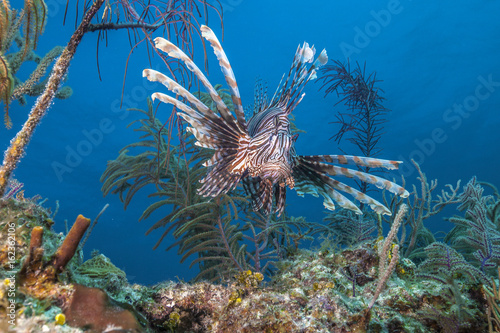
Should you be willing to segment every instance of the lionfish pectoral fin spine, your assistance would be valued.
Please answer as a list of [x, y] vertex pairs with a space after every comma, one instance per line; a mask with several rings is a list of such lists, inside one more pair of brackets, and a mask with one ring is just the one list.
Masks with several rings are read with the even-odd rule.
[[158, 48], [172, 57], [183, 61], [187, 68], [194, 73], [209, 93], [213, 101], [216, 103], [217, 109], [227, 124], [239, 133], [245, 133], [246, 129], [241, 127], [234, 117], [217, 92], [206, 77], [192, 60], [181, 50], [171, 42], [161, 37], [154, 38], [156, 48]]
[[187, 101], [195, 106], [197, 110], [201, 112], [205, 116], [211, 119], [217, 119], [221, 118], [217, 115], [204, 104], [188, 91], [176, 82], [165, 75], [155, 70], [151, 69], [144, 69], [143, 72], [143, 77], [146, 77], [149, 81], [154, 82], [158, 82], [162, 83], [165, 87], [174, 93], [179, 95], [187, 99]]
[[381, 203], [367, 195], [343, 183], [329, 177], [329, 175], [340, 175], [363, 180], [370, 180], [370, 183], [380, 184], [385, 188], [397, 194], [404, 196], [407, 192], [396, 184], [383, 179], [379, 177], [375, 180], [375, 176], [356, 171], [316, 162], [312, 162], [306, 159], [302, 156], [297, 157], [297, 165], [294, 171], [294, 176], [296, 180], [297, 191], [305, 193], [320, 193], [325, 199], [325, 208], [333, 210], [329, 198], [337, 202], [341, 207], [352, 210], [358, 214], [362, 213], [357, 206], [339, 193], [336, 190], [350, 194], [358, 201], [368, 205], [376, 212], [380, 214], [391, 215], [391, 211]]
[[[357, 200], [362, 203], [369, 205], [371, 209], [373, 209], [377, 213], [385, 215], [392, 215], [390, 210], [378, 201], [363, 193], [341, 182], [334, 180], [330, 178], [326, 175], [322, 175], [323, 180], [334, 188], [338, 190], [349, 194], [353, 196]], [[360, 214], [361, 212], [358, 208], [355, 213]]]
[[332, 180], [330, 178], [319, 173], [313, 170], [307, 170], [307, 167], [303, 166], [299, 166], [297, 169], [295, 174], [296, 182], [295, 188], [298, 194], [303, 196], [305, 193], [317, 196], [320, 194], [324, 199], [323, 204], [325, 208], [332, 211], [335, 210], [335, 202], [341, 207], [353, 211], [357, 214], [362, 214], [361, 210], [350, 200], [336, 190], [337, 186], [333, 186], [328, 180]]
[[157, 99], [165, 103], [175, 105], [178, 109], [178, 115], [188, 122], [193, 127], [188, 127], [187, 130], [191, 132], [199, 142], [195, 144], [201, 147], [214, 149], [231, 148], [237, 148], [237, 141], [230, 136], [227, 136], [220, 132], [215, 136], [210, 127], [207, 127], [208, 121], [193, 109], [176, 99], [168, 95], [161, 93], [154, 93], [152, 96], [153, 101]]
[[[240, 119], [236, 119], [206, 77], [188, 56], [174, 44], [160, 37], [155, 39], [155, 46], [172, 57], [181, 60], [189, 70], [193, 72], [207, 90], [215, 103], [220, 116], [212, 110], [179, 84], [162, 73], [149, 69], [143, 70], [143, 75], [151, 81], [160, 82], [172, 92], [176, 94], [175, 98], [158, 92], [152, 95], [153, 100], [158, 99], [165, 103], [173, 104], [177, 109], [177, 114], [192, 126], [186, 129], [193, 134], [197, 141], [194, 145], [215, 150], [213, 157], [203, 164], [212, 167], [201, 181], [202, 185], [199, 191], [200, 195], [213, 197], [222, 193], [226, 193], [237, 185], [247, 168], [248, 150], [250, 139], [244, 118], [234, 75], [230, 69], [229, 62], [225, 67], [225, 56], [219, 43], [208, 34], [206, 37], [213, 45], [227, 80], [233, 91], [233, 99], [237, 109], [235, 113]], [[177, 99], [179, 97], [184, 98], [190, 105], [185, 104]]]
[[235, 113], [237, 117], [237, 121], [242, 128], [246, 128], [246, 122], [245, 118], [238, 86], [232, 69], [228, 59], [218, 39], [210, 28], [204, 25], [203, 24], [200, 28], [202, 35], [211, 45], [218, 60], [226, 81], [231, 91], [232, 96], [232, 100], [235, 107]]
[[367, 183], [372, 184], [381, 189], [385, 189], [393, 193], [401, 196], [405, 198], [409, 196], [409, 193], [402, 187], [393, 182], [377, 176], [363, 172], [333, 165], [327, 164], [322, 162], [312, 161], [301, 156], [299, 158], [303, 164], [322, 173], [327, 174], [331, 176], [344, 176], [349, 178], [353, 178]]
[[143, 72], [143, 77], [145, 77], [152, 82], [160, 82], [172, 92], [184, 98], [196, 108], [200, 112], [199, 116], [194, 114], [197, 112], [185, 112], [198, 121], [198, 127], [184, 117], [182, 117], [193, 126], [199, 129], [200, 125], [206, 128], [205, 132], [209, 131], [223, 134], [226, 136], [234, 137], [236, 139], [238, 138], [238, 134], [217, 115], [215, 113], [188, 91], [177, 83], [165, 75], [157, 71], [150, 69], [145, 69]]
[[367, 167], [372, 168], [385, 168], [391, 170], [397, 169], [402, 162], [375, 158], [347, 155], [306, 155], [301, 157], [306, 160], [316, 162], [322, 162], [338, 164], [347, 165], [354, 165]]

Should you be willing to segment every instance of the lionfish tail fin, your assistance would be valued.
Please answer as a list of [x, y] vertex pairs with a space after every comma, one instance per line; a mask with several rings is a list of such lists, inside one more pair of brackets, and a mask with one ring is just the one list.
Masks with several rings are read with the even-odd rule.
[[[177, 114], [185, 120], [191, 126], [186, 129], [193, 134], [197, 140], [196, 145], [201, 147], [215, 150], [214, 154], [210, 160], [206, 161], [205, 165], [209, 167], [209, 171], [203, 180], [199, 193], [205, 196], [215, 196], [233, 189], [241, 179], [244, 171], [248, 144], [250, 140], [246, 124], [240, 114], [236, 112], [238, 119], [236, 119], [206, 77], [192, 60], [179, 48], [167, 40], [159, 37], [155, 39], [155, 46], [172, 57], [181, 60], [189, 70], [193, 72], [206, 89], [217, 107], [219, 114], [212, 110], [178, 83], [160, 72], [150, 69], [144, 69], [143, 74], [148, 80], [161, 83], [170, 91], [175, 94], [175, 98], [159, 92], [152, 94], [152, 100], [158, 99], [163, 102], [174, 105], [177, 109]], [[233, 101], [239, 98], [239, 93], [234, 79]], [[212, 43], [218, 44], [212, 39], [206, 28], [203, 33], [207, 34], [206, 38]], [[234, 77], [229, 67], [229, 71], [223, 73], [228, 77]], [[177, 99], [182, 98], [188, 102], [187, 104]], [[216, 52], [222, 59], [226, 56]]]
[[[372, 184], [379, 188], [387, 190], [403, 197], [408, 197], [409, 193], [402, 187], [392, 182], [377, 176], [371, 175], [360, 171], [352, 170], [346, 168], [328, 164], [324, 162], [333, 163], [338, 161], [333, 157], [338, 155], [326, 155], [322, 156], [299, 156], [297, 165], [294, 169], [294, 176], [296, 180], [295, 187], [299, 195], [307, 193], [317, 196], [320, 193], [325, 199], [325, 207], [330, 210], [334, 210], [333, 201], [337, 202], [341, 207], [352, 210], [358, 214], [362, 214], [357, 206], [338, 192], [339, 191], [347, 193], [351, 195], [360, 202], [370, 206], [376, 212], [380, 214], [391, 215], [391, 211], [381, 203], [356, 189], [330, 177], [331, 176], [343, 176]], [[385, 167], [394, 166], [398, 162], [384, 160], [361, 158], [363, 164], [355, 163], [351, 163], [353, 164], [371, 167]], [[343, 161], [351, 161], [358, 160], [359, 156], [354, 159], [339, 160]]]
[[[285, 81], [283, 85], [279, 84], [277, 90], [270, 103], [270, 105], [274, 105], [285, 106], [288, 114], [292, 112], [294, 108], [298, 105], [303, 97], [302, 91], [308, 81], [317, 78], [317, 69], [326, 64], [328, 58], [325, 48], [314, 61], [315, 50], [314, 46], [310, 47], [308, 43], [304, 42], [302, 46], [299, 45], [296, 52], [291, 66]], [[307, 65], [311, 63], [313, 64], [308, 67]]]

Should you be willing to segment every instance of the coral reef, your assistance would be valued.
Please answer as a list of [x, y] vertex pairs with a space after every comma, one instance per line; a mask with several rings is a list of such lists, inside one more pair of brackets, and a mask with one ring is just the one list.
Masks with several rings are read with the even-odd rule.
[[[52, 232], [53, 214], [32, 201], [11, 199], [1, 201], [0, 215], [3, 229], [14, 222], [18, 244], [15, 265], [20, 268], [16, 276], [17, 323], [14, 332], [33, 331], [78, 332], [74, 325], [95, 332], [117, 329], [127, 332], [398, 332], [454, 332], [486, 331], [488, 324], [497, 328], [498, 312], [498, 282], [489, 279], [482, 289], [476, 280], [478, 268], [473, 267], [454, 250], [438, 243], [427, 249], [428, 259], [418, 267], [398, 253], [397, 231], [404, 219], [404, 208], [396, 217], [391, 231], [386, 238], [368, 239], [343, 249], [327, 238], [322, 246], [316, 251], [296, 249], [275, 263], [271, 276], [265, 279], [264, 274], [254, 270], [234, 270], [235, 275], [226, 277], [223, 284], [166, 282], [150, 287], [129, 284], [123, 271], [114, 266], [104, 255], [96, 253], [82, 265], [79, 254], [67, 263], [65, 269], [61, 266], [74, 250], [74, 246], [83, 236], [81, 230], [91, 223], [80, 216], [66, 239]], [[0, 289], [0, 327], [6, 327], [7, 292], [13, 282], [9, 279]], [[4, 249], [7, 241], [4, 235], [0, 247]], [[448, 251], [452, 255], [448, 260], [442, 256]], [[9, 259], [4, 254], [1, 266]], [[487, 314], [484, 304], [489, 304]]]
[[[438, 185], [438, 180], [434, 179], [429, 182], [425, 174], [413, 159], [412, 162], [418, 172], [417, 180], [420, 184], [420, 194], [416, 185], [412, 185], [413, 189], [408, 198], [400, 198], [394, 195], [390, 200], [384, 195], [384, 203], [390, 207], [391, 211], [395, 211], [401, 204], [405, 203], [409, 209], [408, 217], [402, 227], [402, 231], [401, 238], [399, 242], [404, 256], [413, 259], [425, 256], [423, 252], [425, 247], [436, 241], [435, 236], [424, 226], [424, 221], [440, 213], [445, 207], [459, 203], [460, 180], [454, 185], [449, 184], [445, 185], [445, 189], [441, 189], [440, 194], [434, 195]], [[379, 221], [379, 231], [382, 227], [382, 220], [392, 225], [393, 217], [383, 217]], [[406, 182], [403, 176], [403, 187]], [[408, 229], [410, 229], [409, 236], [407, 240]]]
[[[237, 189], [210, 202], [195, 192], [206, 171], [201, 166], [208, 156], [184, 137], [178, 145], [170, 142], [171, 132], [155, 116], [150, 102], [147, 110], [137, 110], [146, 116], [136, 121], [141, 137], [140, 141], [126, 146], [115, 161], [110, 161], [102, 177], [104, 194], [112, 193], [119, 194], [126, 208], [137, 192], [150, 184], [155, 184], [153, 196], [159, 198], [143, 211], [142, 220], [161, 207], [172, 204], [172, 210], [150, 228], [166, 228], [157, 246], [170, 231], [178, 240], [167, 248], [178, 247], [182, 262], [195, 253], [192, 265], [198, 264], [200, 273], [195, 281], [202, 279], [227, 285], [204, 282], [189, 284], [168, 282], [149, 288], [133, 286], [115, 279], [131, 297], [122, 297], [116, 287], [106, 287], [112, 296], [127, 300], [146, 317], [153, 331], [204, 332], [272, 332], [276, 331], [311, 332], [455, 332], [484, 331], [488, 324], [496, 328], [498, 290], [486, 271], [497, 258], [498, 211], [497, 196], [485, 197], [473, 181], [460, 192], [460, 183], [448, 185], [436, 197], [437, 181], [429, 181], [414, 161], [419, 174], [420, 190], [415, 185], [410, 198], [383, 198], [393, 215], [387, 218], [372, 213], [359, 218], [342, 211], [327, 217], [328, 225], [312, 223], [300, 218], [265, 216], [251, 212], [247, 201]], [[437, 242], [435, 237], [423, 223], [450, 205], [458, 205], [458, 210], [467, 212], [464, 219], [453, 218], [457, 226], [447, 237], [446, 244]], [[325, 240], [318, 251], [306, 251], [299, 249], [303, 240], [315, 240], [318, 233]], [[475, 214], [471, 197], [475, 192], [477, 201], [487, 205]], [[383, 238], [384, 222], [392, 228], [387, 237]], [[487, 301], [490, 309], [487, 317], [484, 313]], [[376, 228], [379, 238], [372, 238]], [[139, 147], [139, 154], [130, 153]]]
[[[81, 250], [85, 232], [89, 233], [91, 221], [80, 215], [67, 235], [53, 232], [55, 213], [42, 207], [37, 198], [24, 198], [21, 185], [10, 177], [48, 105], [61, 93], [60, 86], [79, 42], [87, 31], [97, 31], [101, 34], [110, 29], [155, 30], [170, 20], [182, 17], [178, 36], [191, 51], [192, 38], [185, 33], [196, 24], [188, 20], [197, 7], [193, 1], [169, 1], [169, 10], [158, 7], [161, 18], [152, 16], [149, 3], [141, 14], [135, 11], [147, 2], [112, 1], [87, 1], [82, 21], [66, 49], [57, 48], [41, 59], [34, 51], [46, 19], [45, 6], [42, 0], [25, 1], [25, 12], [11, 11], [9, 0], [0, 3], [0, 99], [7, 107], [14, 98], [22, 102], [25, 95], [41, 95], [22, 131], [14, 139], [6, 154], [0, 177], [0, 332], [357, 332], [500, 332], [500, 301], [498, 264], [500, 260], [500, 196], [493, 186], [472, 179], [459, 193], [460, 185], [447, 185], [436, 198], [437, 181], [429, 182], [418, 166], [421, 189], [413, 188], [412, 197], [407, 199], [390, 198], [385, 200], [392, 213], [390, 219], [371, 214], [358, 218], [344, 212], [327, 217], [327, 225], [307, 221], [303, 218], [284, 215], [280, 218], [253, 213], [240, 189], [210, 201], [194, 193], [206, 171], [201, 165], [210, 155], [194, 146], [194, 141], [181, 136], [179, 145], [171, 142], [172, 128], [156, 119], [151, 103], [137, 122], [141, 140], [124, 148], [116, 160], [110, 162], [102, 178], [104, 194], [118, 193], [126, 208], [137, 192], [146, 188], [153, 189], [152, 196], [158, 199], [145, 209], [141, 219], [146, 219], [159, 209], [169, 205], [172, 209], [149, 229], [166, 228], [157, 246], [169, 232], [177, 238], [168, 248], [177, 247], [182, 261], [190, 259], [201, 269], [196, 283], [165, 282], [149, 287], [129, 283], [125, 273], [102, 254], [96, 253], [84, 263]], [[456, 226], [439, 242], [425, 226], [426, 221], [451, 205], [457, 205], [458, 215], [448, 219]], [[380, 105], [381, 97], [374, 94], [358, 123], [377, 127], [385, 109]], [[363, 96], [365, 89], [374, 91], [375, 78], [367, 76], [359, 66], [354, 76], [344, 66], [344, 73], [365, 86], [347, 88], [346, 94]], [[33, 59], [39, 66], [23, 84], [14, 76], [22, 62]], [[374, 155], [379, 131], [364, 138], [362, 150]], [[129, 26], [114, 23], [113, 15], [117, 8], [123, 11]], [[300, 249], [305, 240], [317, 245], [318, 235], [325, 240], [317, 250]], [[258, 86], [254, 108], [259, 108], [265, 99], [265, 89]], [[42, 80], [49, 65], [61, 53], [49, 80]], [[5, 54], [14, 42], [18, 45], [17, 61]], [[92, 25], [90, 21], [101, 5], [105, 8], [101, 20]], [[384, 239], [383, 222], [392, 228]], [[227, 94], [218, 86], [218, 91], [230, 106]], [[372, 237], [377, 227], [378, 238]]]
[[0, 294], [0, 327], [12, 327], [18, 332], [33, 331], [78, 332], [69, 328], [56, 328], [65, 324], [88, 329], [92, 332], [101, 332], [110, 327], [122, 327], [130, 332], [142, 332], [143, 328], [136, 318], [136, 313], [123, 308], [108, 298], [104, 291], [74, 283], [74, 277], [81, 263], [78, 245], [91, 222], [79, 214], [71, 229], [65, 237], [52, 231], [50, 227], [54, 224], [52, 212], [29, 200], [10, 199], [0, 201], [0, 227], [3, 231], [0, 238], [0, 275], [5, 278]]
[[[376, 293], [378, 256], [375, 242], [369, 242], [352, 249], [337, 253], [319, 253], [308, 251], [301, 251], [294, 257], [280, 263], [280, 270], [267, 286], [242, 284], [237, 276], [227, 287], [202, 282], [190, 284], [168, 282], [153, 287], [153, 302], [140, 302], [138, 308], [148, 319], [154, 330], [161, 331], [173, 327], [178, 332], [385, 332], [438, 332], [440, 323], [430, 315], [425, 314], [429, 307], [436, 308], [443, 315], [451, 311], [453, 306], [440, 283], [432, 280], [415, 280], [410, 274], [400, 273], [391, 277], [387, 283], [389, 288], [383, 290], [372, 310], [370, 320], [366, 321], [366, 307]], [[461, 318], [462, 326], [472, 330], [485, 331], [485, 320], [481, 299], [474, 298], [477, 293], [474, 285], [459, 281], [460, 288], [465, 296], [463, 307], [474, 316]], [[356, 281], [357, 295], [352, 294], [352, 283], [341, 272], [341, 268], [354, 263], [358, 264], [359, 276]]]
[[58, 283], [57, 276], [64, 270], [66, 266], [75, 254], [80, 241], [90, 224], [90, 220], [80, 215], [79, 215], [72, 227], [57, 250], [48, 261], [44, 260], [45, 251], [43, 247], [43, 240], [44, 228], [41, 226], [36, 226], [32, 228], [30, 241], [28, 250], [28, 254], [18, 275], [19, 283], [27, 294], [38, 299], [50, 299], [54, 301], [61, 307], [65, 307], [67, 302], [71, 297], [72, 292], [71, 288]]

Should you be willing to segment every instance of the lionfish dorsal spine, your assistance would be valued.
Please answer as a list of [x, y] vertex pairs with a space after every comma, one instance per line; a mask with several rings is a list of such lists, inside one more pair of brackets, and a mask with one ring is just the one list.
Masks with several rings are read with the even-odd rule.
[[[304, 42], [302, 46], [299, 45], [295, 54], [294, 59], [283, 84], [281, 87], [281, 81], [278, 87], [280, 87], [274, 95], [269, 105], [280, 106], [285, 106], [286, 114], [290, 114], [300, 102], [304, 95], [302, 91], [308, 81], [316, 78], [316, 70], [327, 62], [328, 59], [326, 51], [324, 49], [314, 61], [315, 50], [314, 46], [310, 47], [308, 43]], [[307, 65], [313, 62], [309, 67]]]

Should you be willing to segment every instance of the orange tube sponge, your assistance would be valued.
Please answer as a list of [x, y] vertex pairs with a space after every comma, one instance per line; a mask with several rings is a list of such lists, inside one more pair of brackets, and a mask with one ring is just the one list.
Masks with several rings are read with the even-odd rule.
[[53, 262], [53, 266], [57, 272], [61, 271], [64, 268], [74, 255], [77, 249], [78, 245], [84, 234], [90, 225], [91, 220], [79, 214], [76, 220], [69, 232], [65, 238], [62, 245], [58, 249], [54, 255]]
[[29, 249], [29, 253], [32, 258], [33, 254], [34, 250], [41, 247], [42, 246], [43, 234], [43, 227], [39, 226], [35, 226], [32, 230], [31, 232], [31, 236]]

